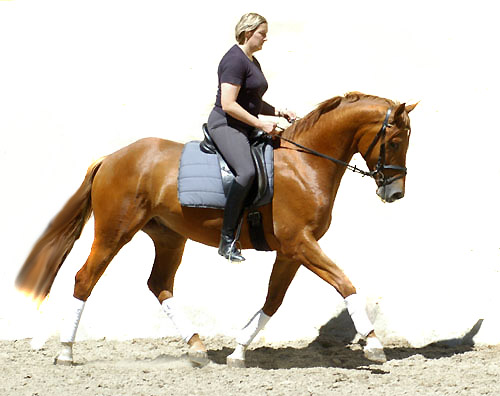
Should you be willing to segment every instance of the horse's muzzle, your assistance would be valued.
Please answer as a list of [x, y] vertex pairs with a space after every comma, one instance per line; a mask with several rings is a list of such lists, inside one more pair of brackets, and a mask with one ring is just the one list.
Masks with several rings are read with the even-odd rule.
[[398, 179], [387, 185], [378, 187], [377, 191], [377, 195], [385, 202], [391, 203], [400, 199], [404, 197], [404, 183], [402, 179]]

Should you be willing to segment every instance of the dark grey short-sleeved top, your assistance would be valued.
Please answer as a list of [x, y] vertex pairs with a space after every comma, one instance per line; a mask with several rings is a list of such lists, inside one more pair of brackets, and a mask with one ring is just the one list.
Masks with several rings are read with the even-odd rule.
[[254, 116], [258, 116], [262, 109], [263, 102], [262, 98], [268, 87], [267, 81], [255, 56], [252, 61], [247, 57], [238, 45], [234, 45], [223, 57], [220, 62], [218, 69], [218, 88], [215, 105], [215, 110], [227, 116], [228, 124], [247, 129], [251, 127], [235, 119], [228, 115], [222, 110], [221, 99], [221, 83], [228, 83], [240, 86], [240, 90], [236, 101], [247, 111]]

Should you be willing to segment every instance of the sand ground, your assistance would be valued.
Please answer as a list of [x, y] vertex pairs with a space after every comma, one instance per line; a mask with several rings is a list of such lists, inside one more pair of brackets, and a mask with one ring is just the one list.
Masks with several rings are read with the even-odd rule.
[[186, 357], [187, 348], [178, 338], [140, 339], [125, 341], [95, 340], [78, 342], [74, 347], [75, 365], [70, 367], [53, 365], [53, 360], [58, 351], [57, 338], [50, 339], [43, 349], [33, 351], [28, 340], [12, 341], [0, 341], [0, 394], [22, 396], [76, 395], [81, 396], [122, 395], [382, 395], [499, 395], [500, 346], [483, 347], [460, 345], [452, 347], [436, 344], [417, 349], [400, 345], [388, 346], [386, 350], [388, 361], [383, 364], [372, 364], [363, 358], [361, 344], [349, 344], [335, 339], [321, 338], [311, 341], [304, 340], [278, 344], [256, 343], [247, 353], [248, 368], [243, 369], [227, 368], [225, 358], [232, 350], [234, 342], [227, 337], [205, 338], [209, 353], [210, 363], [202, 368], [193, 368]]

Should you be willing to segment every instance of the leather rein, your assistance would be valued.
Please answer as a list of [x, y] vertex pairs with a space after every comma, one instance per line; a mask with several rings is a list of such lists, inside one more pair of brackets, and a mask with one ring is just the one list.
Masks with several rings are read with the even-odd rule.
[[[340, 160], [304, 146], [289, 139], [282, 136], [278, 136], [282, 139], [298, 147], [305, 152], [326, 159], [339, 165], [345, 166], [349, 170], [355, 173], [359, 173], [363, 176], [368, 176], [375, 179], [379, 187], [384, 187], [399, 179], [404, 177], [407, 173], [407, 168], [395, 165], [386, 165], [386, 130], [389, 124], [388, 121], [392, 110], [390, 107], [386, 113], [385, 118], [381, 127], [371, 143], [364, 156], [365, 159], [372, 151], [379, 140], [381, 141], [378, 161], [374, 170], [372, 171], [365, 171], [344, 161]], [[397, 171], [401, 174], [387, 178], [383, 172], [383, 171], [388, 169]], [[284, 128], [279, 127], [280, 129], [285, 130]]]

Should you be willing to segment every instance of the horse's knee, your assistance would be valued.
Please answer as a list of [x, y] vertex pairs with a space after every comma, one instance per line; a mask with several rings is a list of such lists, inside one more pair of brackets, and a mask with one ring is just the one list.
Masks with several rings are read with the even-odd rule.
[[147, 282], [148, 287], [151, 292], [159, 299], [160, 304], [165, 300], [169, 298], [173, 297], [173, 280], [164, 279], [165, 275], [159, 276], [153, 272], [149, 278]]
[[153, 279], [149, 278], [147, 282], [147, 285], [150, 291], [157, 297], [161, 291], [157, 284]]
[[172, 291], [166, 289], [164, 286], [160, 286], [154, 282], [150, 281], [148, 281], [148, 287], [151, 292], [156, 296], [159, 301], [160, 305], [164, 300], [174, 297]]
[[173, 297], [173, 294], [171, 290], [169, 290], [168, 286], [167, 288], [164, 282], [158, 282], [158, 281], [155, 277], [151, 276], [148, 280], [147, 284], [149, 289], [155, 296], [158, 300], [159, 300], [160, 304], [165, 300], [169, 298]]
[[160, 304], [164, 301], [174, 296], [173, 294], [170, 290], [160, 289], [155, 289], [153, 290], [150, 288], [151, 291], [155, 296], [158, 300]]
[[346, 281], [338, 282], [337, 287], [337, 289], [339, 293], [344, 298], [356, 293], [356, 289], [352, 283], [348, 280]]
[[168, 299], [173, 297], [173, 293], [171, 291], [167, 290], [164, 290], [159, 293], [158, 297], [157, 297], [160, 303], [160, 305], [164, 301]]

